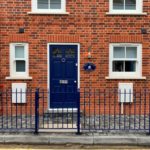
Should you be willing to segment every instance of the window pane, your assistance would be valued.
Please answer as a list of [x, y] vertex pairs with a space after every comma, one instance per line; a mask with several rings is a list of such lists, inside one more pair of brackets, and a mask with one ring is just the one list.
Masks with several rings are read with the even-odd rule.
[[76, 49], [70, 48], [66, 50], [65, 53], [65, 57], [68, 58], [75, 58], [75, 53], [76, 55], [75, 50]]
[[125, 58], [125, 47], [114, 47], [114, 58]]
[[48, 9], [48, 0], [39, 0], [36, 2], [38, 2], [37, 7], [38, 5], [38, 9]]
[[136, 70], [136, 61], [126, 61], [125, 64], [125, 71], [128, 72], [135, 72]]
[[113, 9], [118, 10], [123, 10], [124, 8], [124, 0], [113, 0]]
[[61, 9], [61, 0], [50, 0], [50, 9]]
[[130, 10], [136, 10], [136, 0], [125, 0], [125, 9]]
[[113, 72], [123, 72], [124, 70], [124, 61], [114, 61], [113, 64]]
[[127, 47], [126, 50], [126, 58], [137, 58], [137, 47]]
[[15, 58], [25, 58], [24, 53], [24, 46], [15, 46]]
[[52, 57], [55, 58], [61, 58], [62, 56], [62, 50], [58, 48], [54, 48], [52, 51]]
[[16, 61], [16, 72], [25, 72], [25, 61]]

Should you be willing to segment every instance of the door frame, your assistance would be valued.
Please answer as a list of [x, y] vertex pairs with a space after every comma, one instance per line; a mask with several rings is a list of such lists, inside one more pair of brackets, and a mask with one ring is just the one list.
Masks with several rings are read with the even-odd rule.
[[[60, 109], [54, 108], [50, 108], [50, 73], [51, 75], [50, 68], [50, 46], [53, 45], [76, 45], [77, 47], [77, 53], [78, 61], [77, 59], [78, 67], [77, 72], [78, 76], [77, 78], [78, 82], [77, 86], [79, 90], [80, 88], [80, 43], [48, 43], [47, 46], [47, 80], [48, 96], [48, 110], [51, 111], [56, 112], [54, 111], [58, 112], [59, 110], [62, 111], [61, 107]], [[70, 111], [68, 110], [72, 111], [72, 107], [71, 109], [65, 109], [64, 107], [63, 111]], [[76, 107], [75, 109], [74, 107], [73, 111], [77, 111]]]

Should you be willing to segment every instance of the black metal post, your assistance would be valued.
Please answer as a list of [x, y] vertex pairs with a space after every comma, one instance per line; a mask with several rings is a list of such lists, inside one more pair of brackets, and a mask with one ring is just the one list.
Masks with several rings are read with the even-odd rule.
[[77, 95], [78, 93], [77, 100], [77, 135], [81, 135], [80, 126], [80, 89], [78, 89]]
[[150, 135], [150, 113], [149, 116], [149, 131], [147, 135]]
[[149, 94], [149, 133], [148, 131], [147, 135], [150, 135], [150, 92]]
[[38, 134], [39, 126], [39, 89], [36, 89], [35, 96], [35, 132], [33, 133]]
[[149, 96], [149, 130], [148, 135], [150, 135], [150, 93]]

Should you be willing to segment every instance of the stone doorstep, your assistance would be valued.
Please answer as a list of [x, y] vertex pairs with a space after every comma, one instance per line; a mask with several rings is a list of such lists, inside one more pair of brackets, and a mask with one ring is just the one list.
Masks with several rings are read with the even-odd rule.
[[[62, 124], [64, 125], [60, 124], [44, 124], [44, 125], [43, 129], [39, 129], [39, 132], [44, 132], [49, 133], [47, 132], [53, 133], [57, 133], [61, 132], [65, 134], [66, 133], [76, 133], [77, 131], [77, 124], [75, 123], [73, 124]], [[81, 130], [81, 126], [80, 124], [80, 128]]]
[[66, 124], [62, 123], [64, 124], [44, 124], [44, 127], [42, 127], [46, 129], [49, 128], [55, 128], [53, 129], [57, 128], [56, 129], [69, 128], [69, 129], [73, 128], [77, 128], [77, 126], [74, 122], [74, 124]]
[[77, 131], [77, 129], [68, 129], [66, 133], [66, 129], [39, 129], [39, 133], [65, 133], [63, 134], [68, 133], [76, 133]]

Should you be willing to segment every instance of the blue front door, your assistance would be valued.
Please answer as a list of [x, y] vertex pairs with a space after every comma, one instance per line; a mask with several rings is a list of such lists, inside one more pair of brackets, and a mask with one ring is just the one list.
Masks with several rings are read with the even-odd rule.
[[78, 61], [77, 55], [78, 57], [77, 52], [78, 48], [77, 45], [50, 45], [50, 89], [50, 108], [76, 108], [77, 106], [77, 96], [78, 72], [78, 68], [77, 59]]

